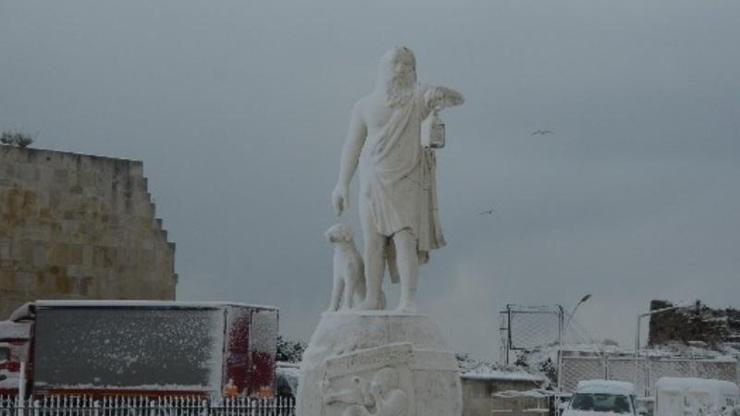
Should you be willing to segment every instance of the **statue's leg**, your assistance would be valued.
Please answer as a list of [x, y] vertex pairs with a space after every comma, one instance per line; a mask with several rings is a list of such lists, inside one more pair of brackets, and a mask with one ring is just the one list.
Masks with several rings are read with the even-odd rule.
[[368, 310], [377, 310], [382, 308], [380, 300], [382, 288], [382, 281], [385, 270], [385, 251], [386, 237], [374, 232], [367, 232], [365, 239], [364, 261], [365, 265], [366, 291], [365, 301], [360, 305], [359, 309]]
[[353, 305], [354, 287], [354, 276], [352, 276], [351, 270], [346, 270], [344, 278], [344, 288], [343, 297], [342, 301], [343, 309], [351, 309]]
[[339, 309], [344, 288], [344, 283], [338, 270], [335, 270], [334, 273], [332, 290], [330, 302], [329, 311], [336, 311]]
[[396, 247], [398, 272], [400, 276], [401, 290], [400, 301], [396, 311], [407, 312], [416, 312], [415, 296], [417, 288], [418, 275], [419, 271], [419, 263], [417, 249], [417, 239], [410, 230], [406, 229], [400, 231], [394, 235], [394, 242]]
[[360, 304], [365, 301], [366, 295], [366, 283], [364, 267], [364, 263], [360, 256], [357, 252], [358, 262], [358, 269], [356, 277], [355, 286], [355, 293], [352, 295], [356, 295], [356, 298], [354, 300], [354, 305]]
[[364, 301], [359, 305], [358, 309], [367, 310], [377, 310], [385, 308], [381, 303], [382, 283], [385, 271], [385, 261], [387, 237], [377, 233], [375, 228], [372, 214], [369, 208], [371, 202], [363, 198], [360, 198], [359, 207], [360, 220], [363, 232], [364, 246], [364, 269], [366, 293]]

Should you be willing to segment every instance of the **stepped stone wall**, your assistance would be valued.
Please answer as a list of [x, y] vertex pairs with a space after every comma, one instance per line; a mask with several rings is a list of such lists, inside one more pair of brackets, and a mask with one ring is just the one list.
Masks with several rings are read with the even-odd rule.
[[[649, 345], [659, 345], [671, 342], [680, 342], [701, 341], [712, 347], [725, 343], [740, 343], [740, 310], [732, 308], [711, 308], [698, 301], [694, 307], [664, 312], [652, 315], [650, 319], [649, 334]], [[651, 300], [650, 310], [655, 310], [674, 306], [671, 302], [660, 300]]]
[[0, 146], [0, 320], [5, 319], [18, 305], [36, 299], [174, 299], [177, 276], [174, 270], [175, 245], [169, 242], [161, 221], [155, 217], [155, 207], [147, 190], [147, 180], [143, 175], [143, 162], [45, 150]]

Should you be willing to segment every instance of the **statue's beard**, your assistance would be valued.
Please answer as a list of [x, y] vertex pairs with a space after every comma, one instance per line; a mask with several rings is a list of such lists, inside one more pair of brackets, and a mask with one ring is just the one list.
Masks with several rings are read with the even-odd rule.
[[394, 73], [390, 80], [386, 82], [385, 91], [386, 99], [387, 103], [390, 107], [394, 107], [406, 103], [414, 93], [416, 82], [416, 74], [412, 71], [404, 73]]

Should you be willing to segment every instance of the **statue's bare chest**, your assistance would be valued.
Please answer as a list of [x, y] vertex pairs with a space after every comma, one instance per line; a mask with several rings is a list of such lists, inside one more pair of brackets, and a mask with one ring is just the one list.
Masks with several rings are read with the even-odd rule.
[[366, 107], [365, 116], [365, 120], [368, 130], [368, 135], [371, 135], [384, 127], [389, 121], [393, 113], [393, 109], [384, 104], [376, 103], [372, 103]]

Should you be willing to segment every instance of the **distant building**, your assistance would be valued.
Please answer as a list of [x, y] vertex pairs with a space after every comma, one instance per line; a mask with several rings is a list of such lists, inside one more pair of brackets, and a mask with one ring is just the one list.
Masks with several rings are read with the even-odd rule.
[[162, 221], [155, 217], [155, 207], [147, 190], [147, 180], [143, 175], [143, 162], [54, 151], [0, 146], [0, 320], [5, 319], [18, 305], [36, 299], [174, 299], [177, 279], [174, 269], [175, 244], [167, 241], [167, 232], [162, 229]]

